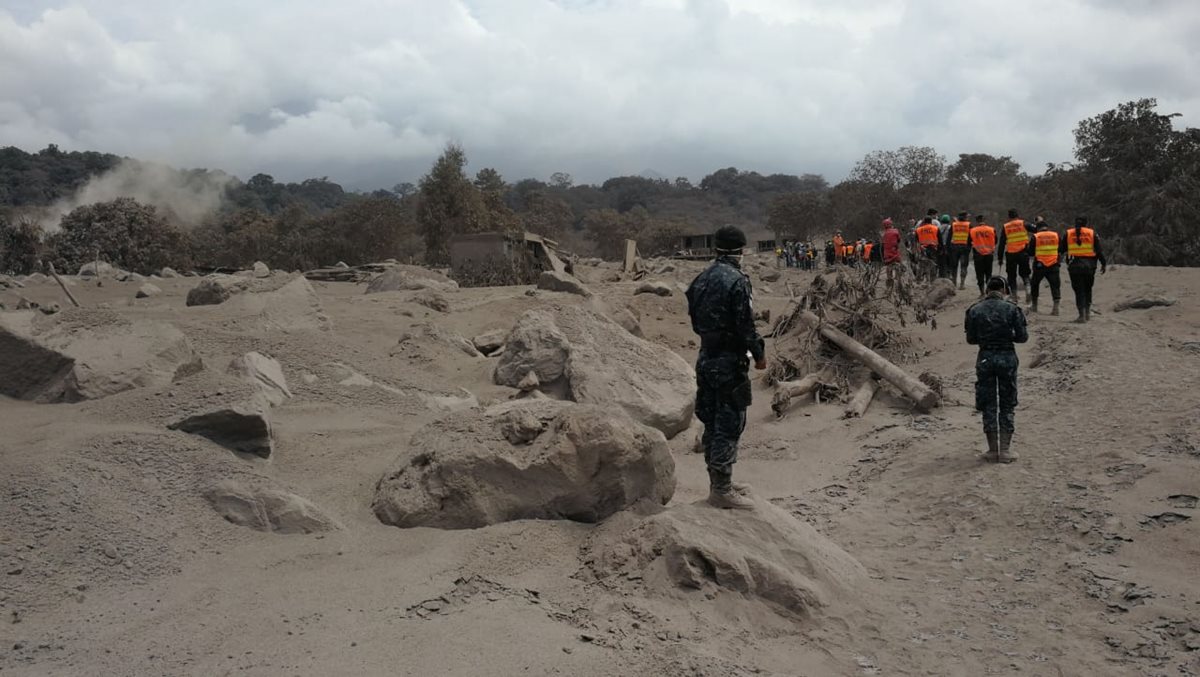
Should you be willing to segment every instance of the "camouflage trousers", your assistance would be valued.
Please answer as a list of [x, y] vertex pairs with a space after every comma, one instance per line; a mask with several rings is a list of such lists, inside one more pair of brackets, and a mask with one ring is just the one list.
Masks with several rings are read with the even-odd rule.
[[696, 415], [704, 426], [702, 441], [706, 463], [713, 488], [719, 491], [729, 491], [733, 467], [737, 459], [738, 442], [746, 424], [746, 410], [751, 402], [751, 386], [748, 374], [749, 363], [746, 356], [726, 352], [713, 354], [702, 353], [696, 364], [697, 384]]
[[981, 349], [978, 355], [976, 365], [976, 409], [981, 412], [984, 432], [1015, 432], [1015, 409], [1018, 403], [1017, 373], [1019, 364], [1016, 352], [1008, 350], [991, 350]]

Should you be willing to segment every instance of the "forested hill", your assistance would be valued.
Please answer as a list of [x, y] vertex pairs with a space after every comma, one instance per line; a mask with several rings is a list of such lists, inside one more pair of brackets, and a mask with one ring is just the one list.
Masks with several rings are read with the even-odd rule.
[[[324, 177], [284, 184], [263, 173], [242, 181], [217, 170], [174, 170], [98, 152], [64, 152], [53, 146], [31, 154], [13, 147], [0, 149], [0, 271], [19, 271], [54, 247], [58, 224], [87, 233], [96, 219], [145, 219], [184, 231], [177, 257], [210, 265], [242, 265], [257, 258], [285, 268], [392, 257], [438, 263], [445, 261], [447, 240], [457, 233], [526, 229], [556, 238], [576, 253], [618, 257], [624, 238], [637, 238], [644, 254], [669, 253], [681, 233], [709, 232], [727, 222], [749, 229], [767, 228], [788, 239], [812, 239], [838, 228], [851, 236], [874, 236], [883, 216], [905, 222], [932, 207], [942, 213], [981, 213], [997, 224], [1010, 207], [1029, 218], [1041, 214], [1060, 229], [1081, 214], [1088, 214], [1115, 260], [1150, 265], [1196, 265], [1200, 258], [1200, 129], [1183, 127], [1158, 110], [1154, 99], [1141, 99], [1081, 121], [1074, 131], [1075, 159], [1028, 172], [1010, 157], [966, 152], [949, 161], [934, 148], [908, 146], [868, 153], [835, 185], [816, 174], [763, 174], [731, 167], [712, 172], [699, 181], [642, 176], [614, 177], [598, 185], [577, 184], [564, 172], [541, 179], [506, 180], [496, 168], [470, 168], [465, 149], [451, 145], [416, 184], [405, 182], [369, 193], [350, 192]], [[70, 210], [125, 195], [138, 199], [119, 208], [102, 205], [71, 217]]]

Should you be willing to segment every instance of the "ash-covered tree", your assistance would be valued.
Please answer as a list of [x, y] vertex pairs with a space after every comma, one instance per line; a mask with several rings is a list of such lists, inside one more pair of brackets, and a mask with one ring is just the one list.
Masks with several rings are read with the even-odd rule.
[[487, 212], [479, 191], [465, 175], [467, 160], [463, 149], [455, 144], [449, 144], [428, 173], [421, 179], [417, 216], [417, 220], [426, 245], [425, 257], [428, 263], [439, 265], [449, 262], [449, 243], [453, 235], [483, 231], [488, 224]]
[[486, 223], [483, 229], [489, 232], [512, 232], [520, 229], [520, 220], [506, 202], [506, 196], [510, 188], [498, 171], [493, 168], [482, 168], [476, 175], [474, 185], [479, 191], [486, 214]]
[[824, 192], [803, 192], [780, 195], [773, 200], [768, 211], [767, 225], [775, 234], [777, 239], [792, 239], [809, 240], [817, 234], [826, 231], [831, 224], [832, 214], [829, 196]]
[[1156, 100], [1147, 98], [1120, 104], [1117, 108], [1080, 122], [1075, 132], [1077, 167], [1081, 176], [1092, 223], [1113, 243], [1112, 249], [1122, 260], [1147, 265], [1195, 265], [1200, 256], [1200, 129], [1175, 130], [1172, 120], [1177, 115], [1158, 113]]
[[41, 227], [35, 222], [29, 219], [18, 217], [10, 217], [0, 213], [0, 274], [19, 275], [27, 275], [37, 271], [42, 248], [43, 235]]
[[190, 242], [185, 233], [169, 222], [152, 206], [142, 204], [131, 198], [119, 198], [113, 201], [97, 203], [76, 208], [62, 219], [59, 230], [49, 238], [49, 245], [53, 253], [53, 259], [62, 270], [73, 271], [97, 257], [123, 269], [149, 275], [166, 266], [185, 269], [191, 266]]

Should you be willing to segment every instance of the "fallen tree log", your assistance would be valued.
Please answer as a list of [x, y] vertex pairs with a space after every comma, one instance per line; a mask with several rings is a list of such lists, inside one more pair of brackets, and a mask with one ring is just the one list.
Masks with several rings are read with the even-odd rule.
[[869, 375], [867, 379], [859, 386], [844, 412], [844, 418], [857, 418], [863, 416], [870, 405], [873, 399], [880, 387], [880, 381], [873, 375]]
[[827, 369], [823, 371], [807, 375], [796, 381], [781, 381], [776, 384], [776, 390], [772, 402], [772, 409], [777, 417], [781, 417], [790, 406], [793, 399], [802, 397], [815, 392], [829, 380], [831, 375]]
[[922, 382], [866, 346], [830, 325], [822, 322], [820, 318], [810, 311], [799, 312], [800, 319], [805, 323], [818, 329], [820, 335], [834, 344], [847, 354], [893, 385], [914, 402], [918, 410], [926, 413], [939, 405], [940, 397]]

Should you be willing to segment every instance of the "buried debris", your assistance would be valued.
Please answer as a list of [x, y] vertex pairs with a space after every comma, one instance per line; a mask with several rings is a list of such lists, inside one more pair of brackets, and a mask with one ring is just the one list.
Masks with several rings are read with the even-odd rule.
[[811, 394], [818, 396], [821, 390], [837, 389], [833, 383], [834, 371], [828, 368], [819, 373], [810, 374], [796, 381], [780, 381], [776, 383], [776, 390], [772, 402], [772, 409], [777, 417], [781, 417], [791, 405], [793, 400]]
[[1137, 297], [1126, 299], [1114, 305], [1113, 312], [1120, 312], [1131, 309], [1148, 309], [1154, 307], [1165, 307], [1172, 306], [1176, 303], [1176, 299], [1158, 295]]
[[339, 529], [338, 523], [309, 501], [297, 495], [272, 488], [253, 486], [232, 480], [224, 480], [210, 487], [205, 491], [204, 496], [218, 514], [231, 523], [259, 530], [287, 534], [307, 534]]
[[843, 393], [850, 392], [849, 381], [852, 374], [861, 372], [863, 368], [888, 382], [913, 402], [918, 410], [926, 412], [939, 405], [941, 398], [938, 392], [897, 365], [894, 360], [911, 356], [912, 339], [905, 330], [911, 320], [905, 310], [911, 311], [912, 319], [920, 323], [931, 322], [930, 306], [913, 299], [929, 297], [931, 291], [917, 288], [910, 274], [903, 270], [892, 271], [892, 278], [883, 281], [880, 267], [867, 267], [852, 271], [841, 270], [815, 278], [807, 292], [793, 301], [776, 323], [771, 335], [775, 337], [776, 357], [768, 374], [768, 382], [789, 381], [800, 375], [818, 373], [829, 367], [836, 369], [835, 379]]

